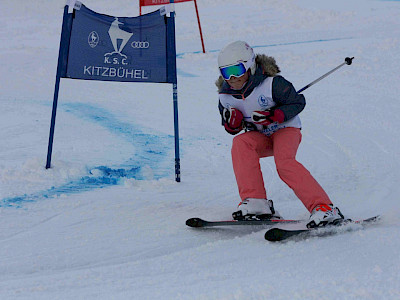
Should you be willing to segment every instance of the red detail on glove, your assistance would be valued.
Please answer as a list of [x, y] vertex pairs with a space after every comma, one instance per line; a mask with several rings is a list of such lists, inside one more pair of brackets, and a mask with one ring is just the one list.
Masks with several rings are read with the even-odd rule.
[[243, 115], [241, 111], [235, 108], [225, 108], [223, 112], [224, 126], [227, 132], [231, 134], [236, 134], [240, 132], [243, 128]]
[[240, 132], [243, 128], [243, 126], [238, 127], [240, 128], [233, 129], [229, 127], [228, 123], [225, 123], [224, 126], [226, 131], [231, 134], [234, 135]]
[[254, 111], [253, 114], [255, 113], [258, 116], [265, 117], [258, 121], [256, 121], [254, 115], [253, 116], [253, 122], [256, 124], [267, 126], [275, 122], [280, 123], [284, 122], [285, 115], [284, 115], [283, 111], [279, 109], [274, 109], [276, 110], [260, 111]]
[[227, 117], [225, 121], [231, 129], [236, 129], [242, 127], [243, 123], [243, 115], [241, 111], [235, 108], [230, 108], [226, 110], [230, 113], [228, 114], [226, 113], [225, 117]]

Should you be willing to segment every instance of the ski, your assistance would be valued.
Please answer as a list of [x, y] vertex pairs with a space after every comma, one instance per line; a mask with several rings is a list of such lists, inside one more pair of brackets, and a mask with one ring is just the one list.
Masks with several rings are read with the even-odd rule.
[[186, 225], [190, 227], [199, 228], [209, 227], [224, 226], [250, 225], [255, 225], [253, 226], [262, 225], [272, 225], [281, 224], [296, 223], [303, 222], [300, 220], [295, 220], [273, 219], [275, 220], [267, 219], [242, 220], [213, 221], [207, 221], [200, 218], [191, 218], [186, 221]]
[[350, 219], [346, 219], [339, 222], [339, 223], [327, 225], [323, 227], [308, 228], [304, 225], [307, 223], [300, 224], [301, 226], [299, 228], [289, 227], [288, 228], [276, 227], [269, 229], [265, 234], [265, 239], [272, 242], [283, 241], [290, 239], [297, 239], [295, 240], [305, 239], [316, 236], [327, 236], [350, 231], [359, 230], [364, 228], [368, 225], [376, 222], [380, 219], [380, 215], [369, 218], [361, 220], [353, 221]]

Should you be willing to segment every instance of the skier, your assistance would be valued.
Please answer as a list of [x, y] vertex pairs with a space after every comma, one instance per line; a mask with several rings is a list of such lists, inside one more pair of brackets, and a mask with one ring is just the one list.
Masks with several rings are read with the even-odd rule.
[[296, 92], [292, 84], [279, 74], [280, 70], [274, 58], [261, 54], [255, 55], [253, 50], [246, 42], [237, 41], [227, 45], [218, 55], [218, 64], [221, 75], [216, 82], [219, 94], [219, 110], [222, 117], [222, 124], [228, 133], [235, 135], [244, 130], [245, 132], [233, 138], [232, 148], [231, 152], [234, 171], [241, 199], [237, 210], [232, 214], [234, 219], [268, 218], [275, 219], [282, 218], [274, 208], [272, 200], [267, 200], [267, 197], [259, 161], [263, 157], [274, 156], [277, 171], [280, 177], [294, 192], [310, 213], [307, 227], [319, 227], [344, 218], [339, 209], [333, 205], [327, 194], [306, 168], [296, 160], [295, 156], [301, 140], [301, 122], [298, 114], [305, 108], [305, 99], [303, 95]]

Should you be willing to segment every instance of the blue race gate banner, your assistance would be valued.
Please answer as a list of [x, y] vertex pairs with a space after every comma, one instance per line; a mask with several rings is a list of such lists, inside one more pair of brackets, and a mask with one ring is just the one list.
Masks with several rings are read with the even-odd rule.
[[174, 12], [169, 13], [165, 7], [154, 12], [137, 17], [116, 17], [94, 12], [78, 1], [74, 0], [68, 0], [68, 4], [64, 8], [64, 12], [54, 96], [46, 168], [50, 168], [59, 88], [61, 78], [108, 81], [131, 82], [173, 83], [174, 130], [175, 138], [175, 180], [180, 182], [179, 136], [178, 127], [177, 84]]
[[69, 17], [71, 21], [69, 48], [65, 54], [63, 68], [61, 76], [67, 78], [112, 81], [173, 83], [175, 69], [168, 65], [168, 54], [175, 60], [175, 55], [167, 46], [168, 26], [167, 17], [160, 14], [160, 10], [138, 17], [115, 17], [97, 13], [82, 4]]

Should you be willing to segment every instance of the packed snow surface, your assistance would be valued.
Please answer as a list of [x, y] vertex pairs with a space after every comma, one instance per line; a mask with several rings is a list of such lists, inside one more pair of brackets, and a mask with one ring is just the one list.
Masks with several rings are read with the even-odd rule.
[[[37, 0], [27, 1], [2, 0], [0, 14], [0, 299], [400, 299], [400, 205], [400, 116], [400, 1], [358, 0], [347, 1], [289, 0], [197, 0], [207, 54], [202, 52], [193, 2], [175, 4], [182, 183], [174, 182], [174, 154], [172, 88], [169, 84], [116, 83], [62, 79], [56, 125], [52, 169], [45, 170], [45, 164], [64, 1]], [[230, 157], [231, 136], [224, 131], [217, 108], [217, 94], [214, 82], [218, 75], [216, 63], [219, 50], [233, 40], [245, 40], [258, 52], [275, 57], [283, 75], [299, 89], [344, 61], [346, 56], [355, 57], [352, 65], [344, 67], [305, 91], [307, 106], [301, 114], [303, 139], [297, 157], [312, 173], [347, 217], [359, 219], [379, 214], [384, 216], [379, 224], [370, 228], [326, 237], [274, 244], [264, 240], [265, 227], [220, 228], [197, 230], [185, 227], [185, 220], [193, 216], [210, 220], [229, 219], [239, 200]], [[308, 213], [293, 193], [278, 177], [272, 157], [260, 160], [269, 196], [284, 218], [305, 219]], [[84, 4], [94, 11], [117, 16], [138, 16], [138, 1], [85, 0]], [[145, 14], [159, 7], [144, 7]]]

